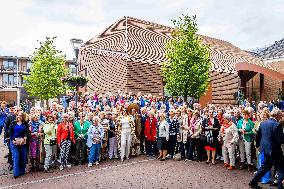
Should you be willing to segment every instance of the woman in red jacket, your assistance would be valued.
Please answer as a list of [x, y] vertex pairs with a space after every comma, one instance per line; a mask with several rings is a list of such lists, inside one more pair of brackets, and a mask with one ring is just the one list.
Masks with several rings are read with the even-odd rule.
[[149, 158], [151, 156], [155, 157], [157, 150], [156, 146], [157, 136], [157, 120], [154, 116], [154, 113], [155, 112], [151, 111], [147, 114], [150, 116], [146, 119], [145, 126], [145, 138], [146, 154]]
[[58, 125], [57, 132], [57, 142], [60, 148], [60, 161], [61, 165], [60, 166], [60, 170], [64, 170], [62, 169], [67, 166], [69, 168], [72, 166], [67, 162], [71, 145], [71, 142], [75, 143], [73, 126], [72, 123], [68, 122], [68, 119], [69, 115], [65, 113], [62, 115], [63, 121]]

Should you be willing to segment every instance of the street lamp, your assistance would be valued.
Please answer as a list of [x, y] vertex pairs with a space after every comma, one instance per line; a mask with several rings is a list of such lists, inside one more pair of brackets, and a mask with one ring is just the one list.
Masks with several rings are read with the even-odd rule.
[[[83, 40], [81, 39], [73, 38], [71, 39], [70, 40], [70, 41], [72, 45], [73, 49], [75, 53], [75, 58], [76, 56], [75, 63], [76, 75], [78, 75], [78, 59], [79, 49], [80, 47], [83, 42]], [[75, 116], [78, 117], [78, 86], [76, 86], [75, 97]]]

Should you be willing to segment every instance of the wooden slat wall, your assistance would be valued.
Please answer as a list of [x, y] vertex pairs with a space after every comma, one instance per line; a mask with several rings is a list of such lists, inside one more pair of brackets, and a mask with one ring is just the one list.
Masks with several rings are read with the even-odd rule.
[[221, 105], [226, 104], [230, 104], [235, 105], [238, 103], [237, 102], [234, 98], [234, 93], [237, 92], [238, 88], [238, 84], [239, 78], [237, 74], [227, 73], [213, 72], [211, 73], [212, 89], [212, 103], [215, 104]]
[[80, 70], [88, 69], [88, 76], [90, 79], [87, 86], [87, 90], [90, 91], [95, 91], [95, 89], [98, 89], [98, 92], [102, 93], [111, 92], [117, 92], [117, 90], [125, 90], [125, 87], [127, 79], [127, 65], [126, 61], [116, 58], [105, 56], [93, 54], [88, 53], [90, 54], [86, 54], [84, 60], [81, 60]]
[[154, 95], [158, 95], [158, 94], [163, 92], [162, 79], [160, 71], [160, 66], [157, 64], [153, 64], [138, 62], [128, 61], [127, 66], [127, 80], [126, 89], [129, 91], [133, 91], [134, 93], [143, 92], [141, 93], [146, 94], [150, 93]]

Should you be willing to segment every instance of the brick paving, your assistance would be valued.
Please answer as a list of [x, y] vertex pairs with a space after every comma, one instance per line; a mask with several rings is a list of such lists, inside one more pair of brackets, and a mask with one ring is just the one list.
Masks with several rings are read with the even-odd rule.
[[[216, 165], [206, 165], [205, 162], [191, 162], [168, 160], [164, 162], [161, 162], [157, 160], [150, 160], [145, 156], [134, 157], [127, 161], [121, 162], [118, 160], [110, 160], [101, 162], [100, 165], [89, 168], [85, 165], [81, 166], [73, 166], [72, 168], [61, 171], [58, 168], [54, 169], [54, 173], [32, 172], [27, 174], [15, 180], [11, 174], [6, 175], [7, 171], [2, 174], [3, 169], [7, 170], [6, 160], [2, 157], [7, 153], [6, 146], [0, 145], [1, 158], [0, 163], [1, 176], [0, 177], [0, 189], [7, 188], [26, 188], [35, 189], [40, 188], [44, 189], [63, 188], [71, 189], [92, 188], [97, 188], [101, 189], [108, 188], [129, 188], [133, 189], [140, 188], [150, 189], [154, 188], [165, 189], [192, 189], [245, 189], [249, 188], [247, 185], [253, 174], [245, 170], [241, 171], [239, 170], [229, 171], [223, 168], [221, 161]], [[0, 137], [1, 143], [2, 144], [2, 137]], [[268, 188], [268, 186], [264, 186], [264, 188]]]
[[122, 163], [118, 160], [102, 162], [99, 166], [95, 166], [91, 168], [87, 168], [87, 166], [79, 166], [70, 168], [60, 172], [57, 168], [54, 173], [46, 173], [40, 172], [27, 174], [22, 177], [15, 179], [10, 175], [5, 175], [0, 177], [0, 188], [41, 188], [45, 189], [56, 188], [118, 188], [159, 188], [163, 189], [172, 188], [187, 188], [202, 189], [206, 188], [215, 189], [244, 189], [248, 188], [247, 184], [252, 175], [252, 173], [237, 170], [233, 171], [229, 171], [223, 168], [221, 163], [214, 166], [212, 165], [207, 165], [203, 162], [192, 162], [176, 161], [170, 160], [163, 162], [156, 160], [149, 160], [144, 156], [140, 156], [129, 160]]

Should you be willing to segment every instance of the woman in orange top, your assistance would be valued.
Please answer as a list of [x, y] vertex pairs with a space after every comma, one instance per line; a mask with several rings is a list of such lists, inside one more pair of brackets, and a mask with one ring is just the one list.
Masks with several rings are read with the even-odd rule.
[[67, 162], [71, 145], [71, 142], [75, 143], [73, 126], [72, 123], [68, 122], [68, 119], [69, 115], [65, 113], [61, 116], [63, 117], [63, 122], [62, 122], [58, 125], [57, 134], [57, 141], [60, 148], [60, 161], [61, 165], [60, 166], [60, 170], [64, 170], [62, 169], [67, 166], [69, 168], [72, 166]]

